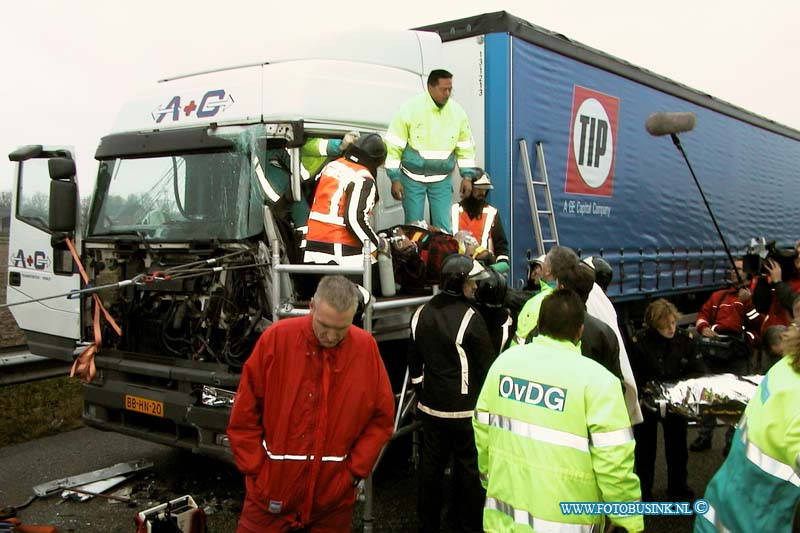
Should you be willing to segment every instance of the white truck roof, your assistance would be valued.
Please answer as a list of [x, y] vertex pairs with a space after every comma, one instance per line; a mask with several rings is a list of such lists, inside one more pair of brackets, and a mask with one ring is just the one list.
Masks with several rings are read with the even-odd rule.
[[214, 123], [221, 125], [303, 119], [307, 122], [356, 125], [380, 129], [385, 128], [398, 105], [423, 90], [428, 71], [441, 67], [441, 40], [436, 33], [413, 31], [361, 31], [338, 35], [331, 35], [313, 42], [294, 44], [288, 50], [286, 44], [253, 62], [167, 77], [151, 90], [124, 104], [113, 125], [113, 132], [148, 131], [197, 126]]

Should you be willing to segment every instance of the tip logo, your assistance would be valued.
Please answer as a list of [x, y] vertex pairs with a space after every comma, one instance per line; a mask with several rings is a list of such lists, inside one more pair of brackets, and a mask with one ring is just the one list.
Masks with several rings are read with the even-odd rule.
[[566, 193], [611, 197], [613, 192], [613, 176], [615, 148], [617, 134], [619, 103], [618, 98], [575, 85], [573, 94], [572, 119], [567, 170]]

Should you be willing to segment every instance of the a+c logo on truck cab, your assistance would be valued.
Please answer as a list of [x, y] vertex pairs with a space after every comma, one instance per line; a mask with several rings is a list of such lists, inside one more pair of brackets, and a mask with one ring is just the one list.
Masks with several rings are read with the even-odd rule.
[[183, 117], [190, 117], [194, 114], [199, 119], [207, 119], [215, 116], [218, 112], [223, 111], [229, 107], [234, 103], [232, 96], [222, 89], [207, 91], [199, 100], [199, 105], [195, 99], [190, 96], [184, 96], [182, 104], [181, 95], [173, 96], [167, 104], [158, 107], [152, 111], [152, 117], [156, 123], [161, 123], [167, 116], [175, 123]]
[[584, 88], [575, 85], [573, 95], [571, 132], [570, 136], [566, 183], [566, 193], [611, 197], [613, 190], [613, 173], [618, 121], [619, 103], [618, 98]]

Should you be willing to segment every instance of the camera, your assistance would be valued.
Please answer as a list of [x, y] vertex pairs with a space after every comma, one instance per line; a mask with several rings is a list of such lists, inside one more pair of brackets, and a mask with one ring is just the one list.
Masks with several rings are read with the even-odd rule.
[[743, 268], [746, 273], [750, 275], [755, 276], [766, 274], [765, 262], [769, 259], [774, 260], [781, 268], [783, 279], [795, 278], [797, 274], [795, 264], [795, 260], [798, 255], [794, 247], [777, 247], [775, 241], [771, 241], [767, 242], [765, 238], [752, 238], [743, 259]]

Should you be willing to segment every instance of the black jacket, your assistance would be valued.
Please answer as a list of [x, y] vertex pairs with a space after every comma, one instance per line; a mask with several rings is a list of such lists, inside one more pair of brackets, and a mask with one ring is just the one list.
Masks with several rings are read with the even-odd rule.
[[494, 350], [493, 357], [505, 350], [508, 345], [515, 330], [511, 328], [513, 321], [509, 310], [504, 307], [492, 307], [477, 305], [475, 307], [479, 312], [485, 321], [491, 340], [491, 344]]
[[411, 320], [412, 341], [409, 358], [410, 373], [412, 381], [419, 393], [418, 409], [430, 415], [442, 418], [471, 418], [480, 390], [496, 353], [484, 320], [466, 298], [440, 293], [418, 308]]
[[646, 328], [635, 333], [632, 339], [633, 351], [632, 349], [631, 365], [637, 387], [641, 391], [648, 382], [673, 382], [698, 376], [703, 374], [703, 367], [695, 348], [695, 343], [692, 334], [682, 329], [678, 329], [672, 339], [664, 337], [654, 329]]
[[[581, 344], [581, 354], [599, 363], [623, 382], [624, 382], [619, 362], [619, 343], [616, 335], [611, 327], [597, 318], [586, 313], [584, 317], [584, 330], [580, 340]], [[530, 343], [532, 338], [538, 336], [539, 330], [537, 325], [528, 335], [525, 343]]]
[[581, 353], [585, 356], [599, 363], [623, 382], [623, 378], [619, 361], [619, 342], [615, 333], [612, 328], [597, 318], [586, 313], [584, 321], [584, 330], [581, 340]]

